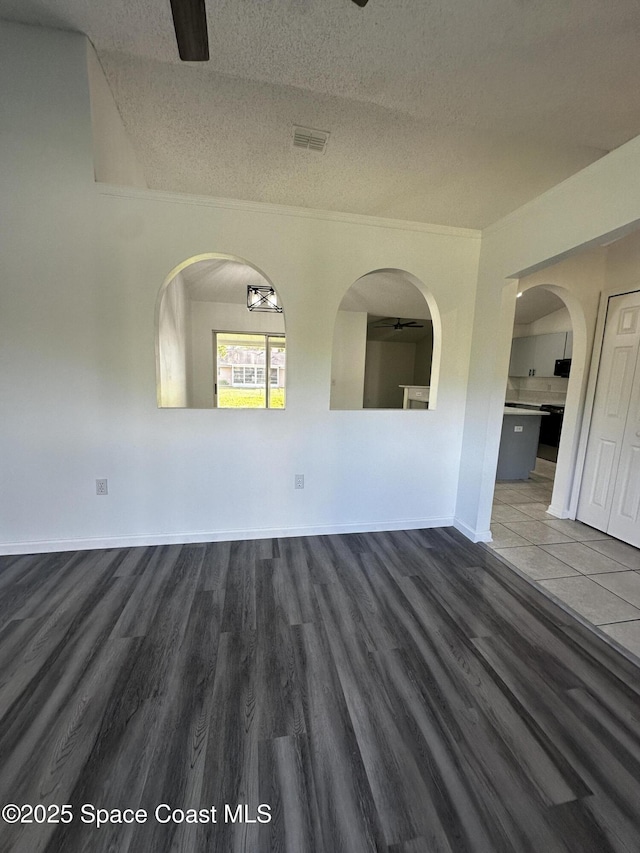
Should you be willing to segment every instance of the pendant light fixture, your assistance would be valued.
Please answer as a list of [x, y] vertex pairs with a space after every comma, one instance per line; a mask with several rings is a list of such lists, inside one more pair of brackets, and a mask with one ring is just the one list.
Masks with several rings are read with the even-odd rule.
[[263, 312], [282, 313], [283, 308], [279, 305], [277, 295], [272, 286], [257, 286], [249, 285], [247, 288], [247, 307], [249, 311]]

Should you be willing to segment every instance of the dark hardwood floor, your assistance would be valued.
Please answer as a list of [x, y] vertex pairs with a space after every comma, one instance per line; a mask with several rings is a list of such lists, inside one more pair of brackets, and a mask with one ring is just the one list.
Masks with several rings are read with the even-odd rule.
[[[527, 853], [640, 851], [640, 669], [489, 552], [448, 529], [142, 548], [0, 558], [0, 804], [40, 804], [29, 823], [0, 822], [1, 853], [216, 851], [319, 853]], [[98, 828], [91, 807], [116, 811]], [[119, 823], [126, 809], [145, 810], [137, 822]], [[71, 822], [38, 823], [57, 816]], [[73, 807], [58, 814], [53, 805]]]

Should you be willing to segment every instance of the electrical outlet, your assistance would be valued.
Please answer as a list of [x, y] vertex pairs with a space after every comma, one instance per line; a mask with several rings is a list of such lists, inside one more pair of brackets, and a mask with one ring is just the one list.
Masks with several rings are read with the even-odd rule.
[[523, 432], [523, 426], [519, 425], [521, 426], [515, 426], [514, 428], [514, 432], [519, 433]]
[[304, 489], [304, 474], [296, 474], [294, 480], [294, 488], [297, 489]]
[[104, 479], [96, 479], [96, 495], [108, 495], [108, 482], [106, 478]]

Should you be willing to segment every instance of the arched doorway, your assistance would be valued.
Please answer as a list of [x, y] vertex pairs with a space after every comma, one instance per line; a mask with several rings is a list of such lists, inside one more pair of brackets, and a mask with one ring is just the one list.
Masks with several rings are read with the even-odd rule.
[[[586, 324], [583, 310], [576, 296], [567, 288], [550, 283], [540, 284], [520, 280], [516, 303], [511, 354], [505, 393], [505, 411], [500, 452], [502, 457], [505, 439], [520, 440], [510, 434], [519, 425], [523, 429], [536, 419], [540, 424], [533, 461], [524, 476], [497, 483], [492, 514], [492, 532], [498, 548], [502, 535], [508, 545], [530, 545], [530, 541], [515, 541], [512, 535], [527, 532], [524, 526], [530, 522], [570, 517], [575, 514], [571, 504], [579, 437], [579, 424], [582, 408], [582, 392], [586, 361]], [[538, 417], [521, 415], [524, 411], [545, 413]], [[498, 480], [505, 469], [498, 464]]]

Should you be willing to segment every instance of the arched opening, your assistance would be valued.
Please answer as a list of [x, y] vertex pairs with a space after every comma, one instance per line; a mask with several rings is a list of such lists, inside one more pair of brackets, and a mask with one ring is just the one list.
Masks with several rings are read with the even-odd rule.
[[535, 537], [536, 532], [526, 526], [529, 522], [568, 516], [578, 446], [581, 393], [586, 362], [586, 324], [579, 300], [566, 288], [549, 283], [529, 285], [521, 279], [516, 303], [510, 360], [505, 396], [505, 410], [496, 478], [497, 482], [492, 519], [494, 542], [499, 548], [503, 524], [510, 529], [506, 536], [512, 544], [529, 545], [530, 541], [510, 541], [526, 531]]
[[435, 300], [425, 285], [411, 273], [397, 269], [381, 269], [365, 273], [353, 283], [341, 301], [335, 321], [333, 342], [330, 409], [433, 409], [436, 404], [441, 345], [441, 323]]
[[156, 365], [158, 406], [174, 408], [285, 408], [286, 346], [284, 312], [272, 284], [263, 272], [245, 260], [228, 255], [212, 253], [192, 257], [172, 270], [160, 289], [156, 309]]

